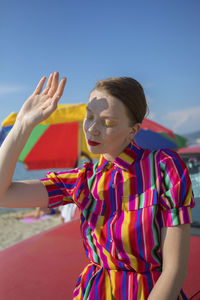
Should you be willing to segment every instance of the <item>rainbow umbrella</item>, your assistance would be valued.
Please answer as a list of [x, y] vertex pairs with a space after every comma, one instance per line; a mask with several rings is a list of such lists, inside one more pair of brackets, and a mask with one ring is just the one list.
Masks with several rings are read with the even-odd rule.
[[192, 145], [178, 149], [178, 150], [177, 152], [181, 154], [199, 154], [200, 156], [200, 144], [194, 144], [196, 145]]
[[149, 130], [141, 128], [134, 138], [137, 144], [143, 148], [145, 148], [153, 150], [157, 150], [163, 148], [167, 148], [176, 149], [177, 147], [175, 141], [172, 141], [169, 139], [160, 134], [149, 129]]
[[[94, 159], [98, 159], [99, 156], [93, 154], [88, 151], [82, 127], [83, 120], [86, 112], [86, 103], [80, 104], [59, 104], [55, 112], [46, 120], [37, 125], [32, 132], [26, 144], [19, 157], [19, 161], [23, 163], [28, 170], [34, 170], [54, 168], [72, 168], [77, 165], [80, 157], [85, 157], [90, 160]], [[135, 140], [140, 146], [154, 150], [162, 148], [178, 148], [176, 135], [172, 131], [153, 121], [145, 119], [142, 124], [142, 128], [135, 137]], [[2, 123], [3, 136], [10, 131], [16, 119], [17, 113], [11, 113]]]
[[[177, 149], [183, 147], [185, 147], [187, 143], [187, 139], [175, 133], [171, 130], [156, 122], [152, 120], [145, 118], [142, 123], [142, 129], [147, 131], [146, 132], [146, 137], [150, 140], [147, 144], [147, 149], [148, 147], [149, 142], [153, 144], [151, 146], [150, 144], [150, 149], [155, 150], [162, 148], [168, 148]], [[162, 137], [157, 137], [151, 133], [148, 134], [148, 130], [149, 131], [157, 133], [165, 139], [160, 138]], [[145, 141], [141, 141], [141, 142], [140, 146], [146, 146]], [[170, 141], [171, 141], [171, 143], [167, 143], [166, 139]], [[152, 138], [152, 142], [150, 142], [151, 137]], [[139, 131], [138, 136], [140, 133]], [[137, 142], [140, 143], [140, 141]], [[141, 144], [144, 143], [144, 145]], [[141, 140], [141, 136], [140, 139]]]
[[[35, 127], [30, 136], [20, 155], [18, 160], [24, 164], [28, 170], [35, 170], [53, 168], [67, 168], [75, 166], [79, 154], [78, 145], [78, 140], [79, 122], [72, 122], [74, 123], [58, 124], [40, 124]], [[10, 130], [7, 126], [5, 130]]]
[[150, 130], [158, 133], [163, 133], [167, 136], [169, 136], [173, 139], [176, 139], [176, 137], [173, 131], [152, 120], [145, 118], [142, 123], [142, 129], [146, 130]]
[[[27, 142], [20, 155], [18, 160], [24, 164], [27, 170], [39, 170], [53, 168], [72, 168], [77, 166], [80, 156], [86, 157], [90, 160], [98, 157], [98, 155], [94, 155], [88, 152], [82, 128], [82, 124], [86, 110], [86, 104], [76, 104], [72, 105], [68, 104], [64, 105], [60, 104], [54, 113], [46, 120], [42, 122], [34, 128]], [[11, 113], [2, 123], [2, 138], [10, 131], [17, 117], [17, 113]]]
[[194, 144], [196, 145], [192, 145], [178, 149], [177, 152], [183, 157], [188, 158], [193, 157], [197, 157], [199, 160], [200, 156], [200, 144]]
[[2, 144], [4, 140], [7, 135], [5, 130], [6, 129], [2, 128], [0, 130], [0, 147], [1, 145]]

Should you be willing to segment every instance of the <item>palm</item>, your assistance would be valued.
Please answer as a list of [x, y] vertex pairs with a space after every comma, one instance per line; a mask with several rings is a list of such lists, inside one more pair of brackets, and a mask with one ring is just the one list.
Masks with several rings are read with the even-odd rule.
[[41, 79], [37, 87], [34, 92], [27, 100], [22, 107], [17, 117], [18, 120], [23, 120], [27, 124], [35, 126], [36, 125], [49, 117], [56, 108], [57, 104], [63, 93], [66, 82], [66, 79], [62, 79], [58, 86], [59, 77], [59, 73], [55, 73], [49, 77], [47, 84], [42, 93], [42, 89], [45, 81], [45, 77]]

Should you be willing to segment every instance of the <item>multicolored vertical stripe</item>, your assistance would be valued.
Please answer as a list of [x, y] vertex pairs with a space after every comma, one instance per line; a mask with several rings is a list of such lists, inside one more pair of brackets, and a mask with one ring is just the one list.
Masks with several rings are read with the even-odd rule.
[[[191, 222], [191, 209], [194, 205], [191, 182], [185, 164], [175, 152], [165, 149], [154, 152], [140, 148], [135, 143], [131, 143], [113, 163], [109, 162], [102, 156], [97, 164], [86, 163], [83, 168], [59, 173], [48, 173], [47, 178], [41, 179], [48, 192], [49, 198], [49, 207], [75, 202], [79, 206], [81, 213], [81, 232], [86, 250], [86, 254], [89, 258], [90, 262], [83, 271], [78, 280], [74, 292], [73, 299], [87, 299], [146, 300], [161, 273], [162, 263], [160, 237], [162, 227], [175, 226]], [[178, 299], [187, 299], [182, 290]]]

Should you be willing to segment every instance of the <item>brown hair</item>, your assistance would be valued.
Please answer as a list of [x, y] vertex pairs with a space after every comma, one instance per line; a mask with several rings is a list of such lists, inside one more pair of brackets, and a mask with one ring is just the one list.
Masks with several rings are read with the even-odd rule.
[[94, 89], [101, 90], [102, 90], [108, 93], [108, 94], [117, 98], [125, 105], [127, 109], [127, 113], [131, 121], [131, 123], [141, 123], [143, 120], [148, 110], [145, 96], [144, 91], [142, 87], [139, 82], [138, 83], [135, 79], [128, 77], [113, 77], [107, 79], [98, 81]]

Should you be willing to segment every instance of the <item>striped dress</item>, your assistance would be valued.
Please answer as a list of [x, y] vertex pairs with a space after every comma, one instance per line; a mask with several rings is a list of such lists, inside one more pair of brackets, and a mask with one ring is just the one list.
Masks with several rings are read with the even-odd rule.
[[[153, 151], [142, 149], [133, 142], [111, 163], [102, 156], [97, 164], [85, 163], [83, 168], [57, 173], [51, 172], [41, 181], [46, 187], [49, 197], [49, 208], [69, 203], [75, 202], [80, 209], [81, 227], [81, 233], [86, 253], [90, 261], [81, 274], [76, 284], [73, 296], [74, 300], [82, 299], [113, 300], [146, 300], [162, 271], [161, 232], [162, 227], [174, 226], [191, 222], [191, 209], [194, 205], [191, 182], [185, 165], [176, 153], [168, 149]], [[182, 289], [178, 299], [187, 299]]]

